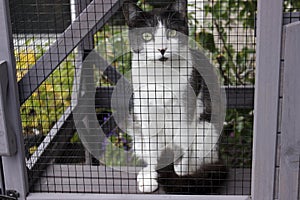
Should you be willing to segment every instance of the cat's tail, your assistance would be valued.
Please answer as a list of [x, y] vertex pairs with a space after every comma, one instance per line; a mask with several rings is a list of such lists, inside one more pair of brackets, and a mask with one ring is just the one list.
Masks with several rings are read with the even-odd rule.
[[200, 195], [209, 194], [219, 194], [220, 189], [223, 187], [228, 175], [228, 169], [220, 159], [218, 162], [207, 164], [203, 166], [192, 175], [179, 176], [175, 173], [173, 163], [164, 168], [159, 170], [158, 182], [163, 189], [166, 193], [175, 194], [202, 194]]

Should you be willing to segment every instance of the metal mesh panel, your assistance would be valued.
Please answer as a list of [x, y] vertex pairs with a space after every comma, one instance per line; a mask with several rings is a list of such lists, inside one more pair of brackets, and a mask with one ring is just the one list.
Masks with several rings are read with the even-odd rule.
[[[128, 30], [121, 7], [121, 2], [115, 0], [105, 1], [98, 0], [92, 1], [58, 1], [26, 1], [12, 0], [10, 4], [17, 71], [20, 91], [21, 113], [30, 188], [30, 192], [140, 193], [136, 179], [138, 171], [146, 166], [147, 155], [153, 155], [159, 152], [156, 147], [148, 152], [144, 149], [138, 149], [144, 153], [136, 156], [134, 151], [136, 138], [117, 121], [112, 104], [113, 98], [121, 94], [127, 97], [130, 111], [138, 115], [148, 113], [154, 105], [154, 123], [148, 128], [150, 133], [159, 124], [164, 127], [168, 126], [171, 134], [179, 129], [179, 136], [183, 138], [184, 130], [182, 120], [174, 119], [174, 114], [177, 108], [174, 103], [169, 105], [172, 117], [168, 120], [165, 115], [159, 115], [158, 100], [165, 101], [177, 98], [167, 96], [166, 88], [157, 82], [152, 83], [153, 89], [140, 87], [138, 91], [147, 95], [146, 97], [136, 91], [135, 96], [129, 95], [124, 92], [127, 82], [118, 87], [119, 93], [115, 95], [115, 89], [122, 78], [134, 77], [133, 72], [132, 60], [141, 61], [142, 57], [136, 58], [131, 51], [127, 34]], [[252, 147], [254, 73], [255, 67], [255, 23], [256, 1], [228, 0], [210, 1], [188, 0], [187, 13], [190, 39], [200, 44], [207, 59], [218, 72], [222, 88], [226, 90], [227, 108], [223, 130], [216, 147], [215, 142], [211, 142], [211, 152], [203, 159], [211, 160], [211, 154], [218, 154], [223, 167], [214, 166], [206, 167], [199, 165], [198, 175], [180, 177], [175, 169], [179, 160], [186, 156], [192, 158], [193, 154], [182, 154], [159, 170], [158, 180], [160, 187], [154, 192], [161, 194], [168, 192], [178, 194], [203, 194], [250, 195]], [[155, 68], [153, 77], [157, 81], [165, 78], [171, 81], [170, 86], [180, 85], [171, 92], [184, 93], [181, 86], [185, 80], [189, 79], [188, 75], [169, 74], [165, 71]], [[137, 1], [137, 5], [143, 10], [150, 10], [165, 7], [173, 2], [151, 0]], [[92, 129], [94, 140], [81, 136], [83, 131], [99, 126], [106, 137], [97, 136]], [[80, 125], [74, 113], [78, 112], [78, 104], [83, 105], [81, 100], [87, 100], [88, 104], [84, 104], [86, 113]], [[151, 82], [149, 74], [144, 75], [139, 70], [138, 85]], [[211, 131], [207, 123], [201, 122], [201, 131]], [[171, 154], [164, 152], [164, 158], [176, 157], [175, 149]], [[90, 84], [94, 86], [94, 93], [88, 97]], [[94, 47], [100, 56], [90, 57]], [[90, 109], [94, 111], [96, 118], [89, 116]], [[204, 144], [196, 142], [197, 150]], [[184, 146], [182, 139], [175, 145]], [[155, 165], [150, 158], [147, 166]], [[140, 111], [134, 110], [139, 102]], [[114, 101], [120, 103], [123, 97]], [[144, 39], [153, 36], [143, 35]], [[149, 145], [155, 140], [148, 140]], [[107, 66], [102, 59], [108, 61]], [[147, 128], [142, 127], [141, 133]], [[182, 168], [189, 164], [182, 164]], [[146, 63], [151, 61], [145, 58]], [[189, 59], [184, 63], [188, 65]], [[156, 141], [157, 144], [164, 141]], [[95, 62], [90, 65], [89, 61]]]

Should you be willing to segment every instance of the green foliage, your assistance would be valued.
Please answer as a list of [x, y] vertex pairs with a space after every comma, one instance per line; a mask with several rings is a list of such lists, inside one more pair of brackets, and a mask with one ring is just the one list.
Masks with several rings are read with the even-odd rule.
[[[40, 133], [47, 134], [54, 124], [59, 118], [67, 107], [70, 106], [72, 86], [73, 82], [74, 70], [74, 66], [72, 60], [75, 57], [71, 54], [68, 59], [61, 64], [59, 68], [54, 71], [51, 75], [31, 96], [21, 107], [21, 116], [24, 133], [29, 134], [33, 134], [31, 130], [35, 129], [40, 131]], [[17, 76], [18, 80], [33, 66], [38, 58], [43, 54], [44, 50], [41, 46], [37, 46], [34, 50], [20, 50], [19, 52], [15, 52], [16, 56], [17, 66]]]
[[142, 161], [137, 158], [131, 150], [132, 139], [128, 134], [118, 131], [114, 130], [108, 134], [108, 142], [106, 141], [104, 145], [105, 147], [105, 151], [101, 160], [103, 160], [107, 166], [135, 166], [142, 165]]
[[125, 34], [123, 29], [120, 27], [115, 27], [107, 25], [101, 30], [102, 31], [97, 32], [94, 38], [95, 38], [95, 44], [97, 52], [99, 52], [102, 57], [103, 57], [113, 66], [121, 73], [125, 73], [129, 71], [131, 67], [130, 62], [131, 64], [131, 56], [129, 42], [127, 34]]
[[208, 50], [209, 52], [213, 53], [217, 51], [216, 45], [214, 39], [214, 35], [211, 33], [205, 31], [207, 30], [203, 29], [204, 30], [200, 32], [195, 35], [195, 40], [199, 42], [201, 44], [203, 48]]
[[[253, 35], [255, 25], [256, 1], [248, 0], [219, 0], [213, 2], [207, 3], [204, 7], [205, 16], [213, 20], [206, 21], [200, 31], [196, 29], [192, 33], [195, 37], [196, 41], [200, 43], [204, 49], [205, 49], [211, 54], [213, 62], [218, 68], [223, 80], [224, 85], [237, 85], [254, 84], [254, 66], [255, 58], [254, 41], [249, 41], [248, 37], [242, 41], [238, 41], [244, 37], [237, 37], [237, 42], [230, 42], [239, 34], [252, 33]], [[199, 25], [199, 22], [194, 23]]]
[[228, 109], [226, 117], [226, 123], [223, 129], [223, 134], [221, 138], [220, 147], [221, 157], [229, 166], [237, 168], [240, 167], [251, 167], [252, 155], [252, 143], [253, 121], [253, 111], [248, 109], [242, 110], [244, 109]]
[[154, 8], [144, 0], [138, 0], [137, 3], [137, 5], [143, 9], [145, 11], [150, 11]]
[[285, 0], [284, 3], [284, 11], [287, 12], [299, 12], [300, 10], [300, 1], [298, 0]]
[[132, 152], [127, 151], [122, 148], [116, 147], [114, 143], [110, 143], [106, 146], [106, 150], [103, 158], [100, 159], [105, 162], [105, 165], [114, 167], [136, 166], [140, 166], [144, 163], [136, 157]]
[[[200, 29], [194, 29], [192, 33], [196, 41], [200, 43], [204, 49], [208, 51], [211, 56], [212, 62], [218, 69], [223, 79], [223, 85], [254, 85], [255, 55], [255, 47], [253, 37], [255, 25], [256, 5], [256, 1], [250, 0], [218, 0], [206, 3], [204, 7], [205, 17], [209, 18]], [[226, 124], [224, 127], [220, 148], [221, 156], [226, 163], [233, 167], [251, 167], [252, 153], [253, 112], [252, 110], [246, 109], [228, 109], [226, 117]], [[248, 36], [251, 40], [243, 38], [243, 36]], [[199, 21], [193, 24], [200, 24]]]

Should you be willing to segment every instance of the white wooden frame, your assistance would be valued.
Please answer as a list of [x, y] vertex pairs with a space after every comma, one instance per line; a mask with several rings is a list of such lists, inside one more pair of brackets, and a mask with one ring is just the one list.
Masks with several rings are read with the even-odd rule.
[[27, 173], [25, 165], [24, 144], [22, 132], [19, 97], [17, 91], [16, 72], [15, 63], [14, 52], [12, 44], [12, 36], [10, 16], [9, 9], [9, 0], [0, 0], [0, 37], [1, 41], [0, 56], [0, 60], [6, 61], [7, 67], [8, 83], [9, 91], [10, 91], [7, 95], [7, 117], [10, 121], [11, 133], [15, 134], [15, 136], [17, 147], [17, 153], [11, 156], [2, 157], [3, 169], [4, 173], [5, 189], [8, 190], [15, 190], [19, 193], [20, 199], [25, 199], [28, 192]]
[[[18, 191], [20, 195], [19, 200], [42, 200], [68, 199], [72, 200], [87, 199], [142, 199], [146, 200], [159, 199], [179, 199], [216, 200], [245, 200], [251, 198], [257, 200], [270, 200], [274, 198], [275, 178], [276, 136], [278, 124], [278, 107], [280, 64], [281, 47], [282, 25], [282, 0], [258, 0], [257, 56], [255, 94], [254, 136], [254, 148], [252, 175], [252, 186], [251, 197], [247, 196], [185, 196], [171, 195], [143, 195], [137, 194], [133, 195], [109, 194], [83, 194], [39, 193], [31, 193], [26, 197], [28, 190], [26, 172], [24, 161], [23, 140], [21, 136], [21, 125], [20, 116], [18, 112], [18, 93], [11, 93], [11, 105], [14, 105], [17, 111], [13, 115], [15, 122], [15, 130], [18, 146], [18, 150], [17, 154], [11, 157], [3, 157], [3, 163], [5, 175], [6, 189], [14, 189]], [[0, 51], [0, 60], [4, 60], [8, 63], [10, 80], [16, 80], [13, 53], [8, 4], [8, 0], [0, 0], [0, 37], [2, 41]], [[17, 88], [16, 83], [11, 86]]]
[[217, 196], [213, 195], [201, 195], [203, 196], [195, 195], [162, 195], [140, 194], [86, 194], [78, 193], [74, 194], [58, 193], [31, 193], [27, 198], [27, 200], [63, 200], [61, 199], [68, 200], [122, 200], [142, 200], [140, 199], [147, 200], [180, 200], [184, 199], [193, 200], [250, 200], [250, 197], [246, 196], [232, 196], [228, 195], [228, 196], [221, 195]]
[[252, 185], [251, 198], [257, 200], [270, 200], [274, 198], [275, 182], [275, 170], [277, 129], [278, 125], [278, 111], [280, 71], [281, 45], [282, 27], [283, 0], [259, 0], [258, 3], [257, 39], [256, 53], [257, 57], [256, 62], [255, 92], [254, 115], [254, 141], [253, 152]]
[[299, 179], [300, 141], [300, 133], [299, 135], [300, 126], [299, 122], [300, 116], [300, 95], [299, 91], [300, 81], [299, 77], [300, 71], [300, 58], [299, 54], [300, 50], [300, 39], [299, 35], [300, 29], [300, 22], [295, 22], [284, 26], [284, 47], [283, 56], [284, 60], [283, 73], [283, 78], [284, 82], [283, 87], [282, 116], [281, 127], [281, 145], [280, 158], [279, 183], [279, 194], [278, 196], [280, 200], [289, 199], [295, 199], [299, 198], [298, 193], [300, 183]]

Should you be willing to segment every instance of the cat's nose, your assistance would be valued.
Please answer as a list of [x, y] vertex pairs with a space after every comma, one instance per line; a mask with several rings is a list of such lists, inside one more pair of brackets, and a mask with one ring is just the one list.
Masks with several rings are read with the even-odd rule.
[[164, 55], [167, 49], [168, 48], [164, 48], [162, 49], [158, 49], [159, 52], [163, 55]]

